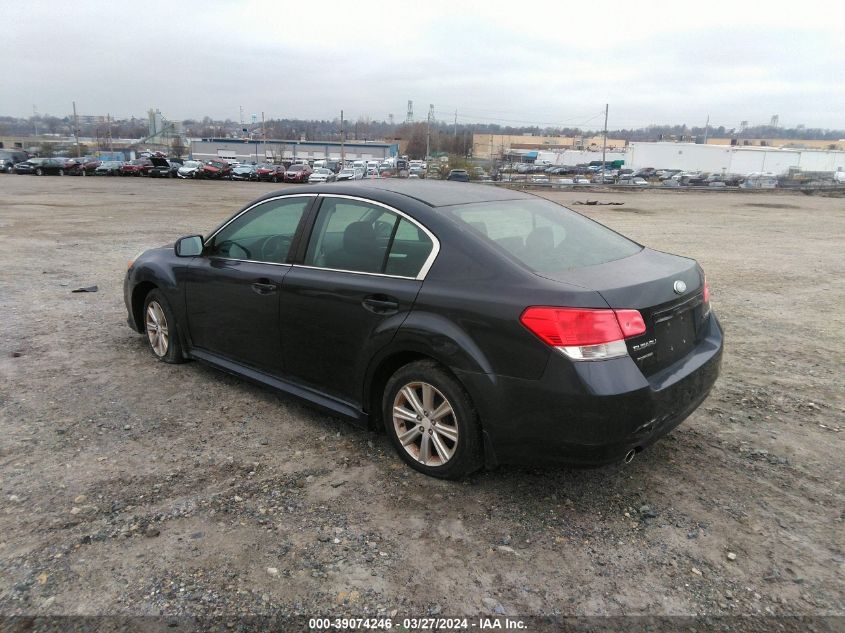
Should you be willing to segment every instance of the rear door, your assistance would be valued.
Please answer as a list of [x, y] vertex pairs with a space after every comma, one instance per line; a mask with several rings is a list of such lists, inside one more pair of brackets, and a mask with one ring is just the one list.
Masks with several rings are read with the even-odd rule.
[[283, 281], [280, 308], [282, 330], [295, 333], [282, 339], [285, 373], [293, 379], [349, 402], [360, 402], [362, 377], [367, 364], [374, 353], [389, 342], [410, 311], [439, 246], [434, 236], [401, 212], [376, 202], [348, 196], [321, 196], [321, 204], [315, 216], [309, 240], [304, 243], [301, 264], [295, 264]]
[[283, 334], [279, 327], [279, 301], [281, 284], [291, 268], [287, 262], [294, 240], [315, 197], [306, 195], [281, 197], [262, 202], [236, 217], [207, 241], [204, 254], [194, 259], [190, 265], [185, 294], [188, 326], [192, 347], [208, 351], [231, 360], [274, 374], [280, 374], [283, 366], [281, 338]]

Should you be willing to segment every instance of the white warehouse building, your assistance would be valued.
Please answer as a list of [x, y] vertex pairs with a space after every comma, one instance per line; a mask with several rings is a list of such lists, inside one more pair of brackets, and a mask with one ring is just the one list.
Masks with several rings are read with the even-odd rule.
[[826, 172], [845, 171], [845, 151], [716, 145], [686, 143], [654, 142], [631, 142], [625, 153], [625, 166], [634, 169], [650, 167], [658, 169], [681, 169], [687, 171], [699, 171], [712, 173], [745, 174], [756, 172], [767, 172], [779, 175], [786, 174], [793, 169], [808, 172]]

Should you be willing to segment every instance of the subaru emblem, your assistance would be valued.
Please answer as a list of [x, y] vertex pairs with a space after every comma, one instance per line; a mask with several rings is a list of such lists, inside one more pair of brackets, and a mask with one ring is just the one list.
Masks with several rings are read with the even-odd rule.
[[679, 295], [683, 294], [686, 291], [687, 287], [684, 281], [680, 280], [676, 280], [673, 286], [674, 292]]

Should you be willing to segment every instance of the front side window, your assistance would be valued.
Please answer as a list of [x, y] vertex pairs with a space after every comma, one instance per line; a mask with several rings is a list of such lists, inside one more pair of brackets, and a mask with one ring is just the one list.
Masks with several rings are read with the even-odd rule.
[[214, 237], [208, 256], [273, 263], [285, 263], [296, 231], [312, 198], [308, 196], [273, 200], [265, 202], [238, 217], [224, 228]]
[[382, 207], [362, 201], [327, 197], [322, 203], [307, 249], [304, 264], [338, 270], [412, 277], [418, 276], [433, 248], [433, 241], [424, 231], [408, 220]]
[[545, 274], [604, 263], [628, 257], [640, 251], [641, 246], [604, 226], [566, 208], [546, 200], [511, 200], [455, 206], [448, 212], [475, 232], [499, 247], [533, 271]]

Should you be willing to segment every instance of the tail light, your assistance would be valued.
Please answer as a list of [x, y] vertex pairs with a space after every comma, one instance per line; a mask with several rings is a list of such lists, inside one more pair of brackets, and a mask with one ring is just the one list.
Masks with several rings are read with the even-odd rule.
[[598, 360], [624, 356], [628, 353], [625, 339], [644, 334], [646, 329], [642, 316], [637, 310], [590, 309], [535, 306], [527, 308], [519, 318], [522, 324], [545, 343], [555, 348], [573, 360]]
[[703, 290], [702, 294], [703, 308], [703, 312], [704, 316], [708, 315], [710, 311], [710, 289], [709, 284], [707, 280], [706, 275], [704, 275]]

